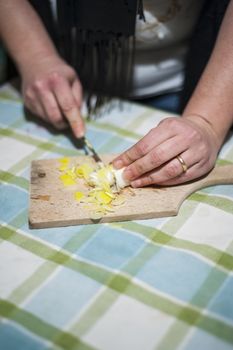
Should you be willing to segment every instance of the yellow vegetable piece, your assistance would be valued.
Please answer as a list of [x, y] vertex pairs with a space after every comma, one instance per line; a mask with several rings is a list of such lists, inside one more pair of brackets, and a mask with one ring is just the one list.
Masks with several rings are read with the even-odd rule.
[[76, 177], [75, 167], [72, 168], [67, 170], [66, 173], [68, 175], [73, 179], [76, 179], [77, 175]]
[[64, 157], [66, 158], [62, 158], [58, 159], [61, 164], [68, 164], [70, 162], [70, 158]]
[[77, 176], [86, 179], [84, 180], [88, 180], [89, 176], [94, 170], [89, 164], [83, 164], [83, 165], [76, 168], [75, 172]]
[[106, 194], [113, 199], [115, 198], [115, 195], [111, 192], [105, 191]]
[[103, 191], [99, 191], [97, 194], [96, 198], [98, 202], [100, 202], [102, 204], [109, 204], [112, 200], [111, 196], [110, 196]]
[[69, 164], [70, 160], [69, 158], [62, 158], [57, 160], [60, 162], [60, 166], [59, 169], [60, 171], [64, 171], [68, 169]]
[[63, 174], [59, 177], [62, 182], [63, 182], [64, 186], [68, 186], [75, 185], [76, 183], [72, 177], [68, 174]]
[[78, 191], [74, 193], [75, 198], [78, 202], [79, 201], [84, 197], [84, 194], [82, 192]]

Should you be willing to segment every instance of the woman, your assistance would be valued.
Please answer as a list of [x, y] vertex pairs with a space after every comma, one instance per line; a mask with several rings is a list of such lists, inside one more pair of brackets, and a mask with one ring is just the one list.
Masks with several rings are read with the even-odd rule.
[[[191, 180], [204, 175], [214, 166], [218, 152], [233, 121], [233, 103], [231, 98], [233, 81], [233, 49], [231, 43], [233, 32], [231, 17], [233, 13], [233, 1], [223, 1], [207, 2], [207, 19], [216, 12], [216, 8], [221, 7], [220, 12], [216, 14], [219, 27], [222, 19], [220, 14], [227, 10], [216, 41], [214, 36], [208, 51], [215, 44], [209, 60], [210, 52], [204, 53], [195, 72], [197, 76], [187, 80], [184, 101], [188, 100], [180, 118], [167, 118], [154, 128], [135, 145], [112, 162], [116, 168], [127, 166], [124, 174], [125, 178], [131, 181], [132, 186], [143, 186], [151, 184], [176, 184]], [[73, 59], [86, 65], [86, 60], [81, 60], [78, 51], [74, 50], [74, 57], [67, 57], [67, 61], [61, 58], [37, 13], [27, 0], [10, 1], [0, 0], [0, 30], [1, 36], [22, 77], [22, 87], [25, 104], [29, 109], [40, 117], [49, 121], [57, 128], [61, 129], [66, 126], [65, 118], [69, 123], [76, 137], [82, 137], [85, 132], [85, 126], [80, 114], [80, 109], [82, 102], [82, 87], [76, 72], [71, 66]], [[88, 9], [92, 8], [91, 14], [96, 13], [93, 8], [96, 4], [94, 0], [72, 2], [74, 3], [88, 4], [87, 8], [82, 8], [87, 17], [81, 17], [79, 9], [74, 16], [69, 12], [60, 11], [67, 9], [63, 5], [71, 2], [59, 0], [58, 5], [57, 22], [62, 24], [60, 33], [61, 53], [66, 55], [68, 42], [72, 37], [74, 27], [77, 38], [77, 47], [83, 48], [82, 36], [86, 36], [86, 25], [88, 17], [91, 25], [97, 18], [88, 16]], [[105, 22], [106, 12], [100, 12], [98, 25], [114, 27], [115, 23], [121, 23], [125, 38], [130, 40], [133, 28], [127, 26], [128, 22], [133, 23], [133, 19], [129, 22], [122, 11], [127, 6], [130, 13], [135, 19], [138, 1], [112, 1], [115, 11], [119, 10], [116, 4], [121, 4], [121, 12], [113, 14], [109, 21]], [[85, 87], [95, 92], [102, 87], [98, 79], [93, 79], [96, 85], [87, 86], [91, 79], [85, 77], [84, 72], [89, 70], [80, 68], [79, 74]], [[160, 35], [166, 36], [166, 27], [160, 17], [154, 16], [160, 27], [161, 31]], [[135, 84], [132, 91], [126, 83], [128, 94], [137, 96], [137, 92], [142, 90]], [[108, 65], [101, 66], [97, 73], [102, 72], [102, 77], [109, 75]], [[73, 19], [74, 23], [70, 23], [65, 19], [65, 14]], [[194, 92], [189, 96], [194, 84], [199, 79]], [[91, 36], [90, 42], [96, 44], [96, 36]], [[105, 58], [103, 46], [99, 56]], [[102, 0], [97, 3], [106, 6], [106, 1]], [[120, 41], [121, 48], [125, 47], [125, 41]], [[110, 84], [105, 83], [108, 88], [113, 86], [110, 78]], [[122, 49], [124, 58], [126, 52], [133, 52]], [[188, 66], [188, 78], [192, 69]], [[179, 0], [171, 3], [179, 5]], [[171, 15], [174, 7], [166, 15]], [[100, 91], [100, 96], [104, 95], [105, 91]], [[192, 47], [196, 48], [195, 38]], [[84, 31], [79, 38], [80, 29]], [[79, 23], [83, 23], [83, 28], [79, 27]], [[136, 62], [140, 69], [140, 60]], [[195, 12], [198, 16], [199, 7]], [[122, 68], [125, 62], [122, 58]], [[119, 78], [119, 84], [114, 84], [122, 86]], [[150, 95], [157, 92], [150, 91]], [[74, 20], [77, 16], [79, 21]], [[105, 47], [110, 48], [108, 43]], [[205, 63], [206, 67], [202, 74]], [[140, 12], [142, 18], [144, 13]], [[213, 22], [209, 21], [211, 27]]]

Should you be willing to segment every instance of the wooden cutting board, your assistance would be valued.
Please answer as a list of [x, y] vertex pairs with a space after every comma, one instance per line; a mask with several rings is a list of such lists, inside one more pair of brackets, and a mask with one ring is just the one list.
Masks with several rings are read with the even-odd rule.
[[[74, 199], [74, 191], [88, 192], [82, 180], [79, 179], [76, 185], [65, 187], [59, 178], [61, 174], [59, 170], [60, 163], [58, 159], [50, 159], [44, 160], [33, 161], [31, 165], [30, 197], [29, 214], [29, 224], [30, 228], [42, 228], [97, 223], [145, 219], [177, 215], [182, 202], [192, 193], [201, 188], [218, 184], [233, 184], [233, 165], [219, 166], [215, 167], [209, 174], [201, 179], [186, 184], [167, 187], [159, 187], [157, 186], [137, 189], [127, 188], [123, 189], [125, 203], [121, 206], [114, 206], [114, 212], [109, 213], [99, 220], [95, 221], [90, 218], [90, 211], [83, 207], [83, 205]], [[79, 164], [94, 162], [90, 157], [84, 156], [70, 158], [73, 164]], [[107, 163], [114, 156], [103, 156], [104, 161]]]

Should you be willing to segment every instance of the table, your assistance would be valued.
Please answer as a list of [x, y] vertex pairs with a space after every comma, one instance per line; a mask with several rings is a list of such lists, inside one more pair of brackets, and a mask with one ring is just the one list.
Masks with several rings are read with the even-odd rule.
[[[20, 97], [10, 85], [5, 85], [0, 92], [0, 262], [0, 348], [5, 350], [12, 349], [57, 349], [145, 350], [156, 349], [217, 349], [226, 350], [233, 348], [233, 185], [209, 187], [193, 194], [184, 202], [178, 216], [159, 219], [49, 229], [33, 230], [28, 229], [28, 187], [31, 160], [78, 155], [67, 134], [62, 134], [26, 118]], [[101, 118], [87, 124], [87, 136], [100, 153], [118, 153], [130, 146], [151, 128], [165, 117], [166, 113], [137, 104], [124, 103], [124, 108], [120, 111], [116, 106]], [[219, 155], [218, 163], [233, 163], [233, 134], [230, 134]]]

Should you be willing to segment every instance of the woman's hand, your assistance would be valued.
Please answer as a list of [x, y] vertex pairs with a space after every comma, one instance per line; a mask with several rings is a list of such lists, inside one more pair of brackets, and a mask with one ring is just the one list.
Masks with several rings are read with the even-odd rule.
[[[163, 120], [136, 144], [118, 157], [113, 162], [113, 166], [118, 169], [126, 166], [124, 173], [125, 179], [130, 180], [132, 187], [141, 187], [153, 184], [172, 185], [182, 183], [200, 177], [212, 169], [216, 160], [218, 151], [221, 145], [210, 123], [204, 118], [198, 115], [191, 115], [183, 117], [170, 117]], [[187, 167], [186, 172], [177, 156], [181, 157]]]
[[64, 129], [69, 124], [72, 129], [75, 136], [80, 137], [84, 136], [84, 123], [81, 117], [80, 112], [82, 101], [82, 87], [74, 69], [64, 62], [58, 55], [52, 54], [53, 55], [37, 58], [21, 72], [22, 80], [22, 91], [25, 104], [28, 109], [33, 113], [52, 124], [56, 129]]

